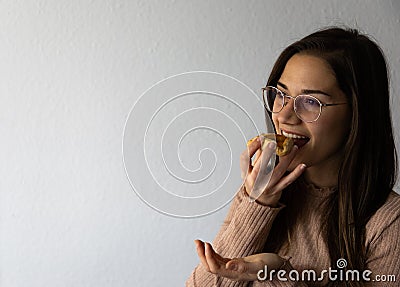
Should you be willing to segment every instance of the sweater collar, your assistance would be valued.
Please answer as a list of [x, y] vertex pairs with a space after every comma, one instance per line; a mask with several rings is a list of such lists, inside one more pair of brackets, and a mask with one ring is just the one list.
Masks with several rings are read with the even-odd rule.
[[318, 197], [327, 197], [336, 191], [337, 191], [337, 186], [325, 187], [319, 187], [310, 182], [307, 182], [302, 175], [299, 179], [299, 183], [303, 186], [304, 186], [308, 195], [310, 195]]

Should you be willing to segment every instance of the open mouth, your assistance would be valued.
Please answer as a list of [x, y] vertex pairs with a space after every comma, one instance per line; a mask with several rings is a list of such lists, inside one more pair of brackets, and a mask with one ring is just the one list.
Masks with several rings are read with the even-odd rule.
[[294, 142], [294, 145], [298, 146], [299, 149], [305, 145], [310, 139], [310, 138], [303, 135], [290, 133], [283, 130], [281, 130], [282, 135], [283, 135], [287, 137], [292, 138]]

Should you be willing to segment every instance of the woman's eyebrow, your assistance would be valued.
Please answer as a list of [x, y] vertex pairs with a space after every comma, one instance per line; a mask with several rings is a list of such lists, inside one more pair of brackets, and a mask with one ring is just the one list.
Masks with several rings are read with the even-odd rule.
[[284, 84], [280, 82], [277, 82], [277, 85], [281, 86], [282, 88], [287, 90], [287, 86]]
[[[325, 95], [331, 97], [331, 95], [323, 91], [314, 89], [302, 89], [301, 92], [301, 94], [320, 94]], [[284, 84], [280, 82], [278, 82], [277, 85], [281, 86], [283, 89], [288, 90], [287, 86]]]
[[301, 93], [304, 94], [320, 94], [325, 95], [329, 97], [331, 97], [331, 95], [327, 93], [320, 90], [306, 89], [301, 90]]

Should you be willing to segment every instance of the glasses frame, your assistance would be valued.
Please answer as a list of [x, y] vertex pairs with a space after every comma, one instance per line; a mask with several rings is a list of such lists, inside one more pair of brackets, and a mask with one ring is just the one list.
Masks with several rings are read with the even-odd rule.
[[[294, 103], [293, 104], [293, 108], [295, 113], [298, 118], [304, 122], [310, 123], [318, 120], [322, 112], [322, 107], [335, 106], [340, 105], [347, 104], [347, 102], [339, 103], [328, 103], [330, 104], [323, 103], [318, 99], [315, 97], [311, 95], [303, 94], [298, 95], [294, 97], [286, 94], [282, 91], [275, 87], [271, 86], [267, 86], [262, 88], [262, 93], [264, 108], [268, 111], [276, 114], [280, 112], [286, 106], [288, 102], [284, 99], [293, 99]], [[307, 121], [301, 118], [301, 116], [297, 113], [296, 104], [296, 99], [300, 97], [300, 98], [305, 96], [310, 97], [316, 101], [319, 105], [319, 113], [315, 120]], [[276, 112], [271, 111], [268, 107], [267, 103], [266, 102], [266, 97], [265, 95], [268, 88], [271, 88], [278, 92], [282, 97], [283, 99], [281, 108]]]

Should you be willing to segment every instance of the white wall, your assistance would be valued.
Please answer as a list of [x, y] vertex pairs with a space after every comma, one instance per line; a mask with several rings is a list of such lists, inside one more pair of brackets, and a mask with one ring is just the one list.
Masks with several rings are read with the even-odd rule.
[[[227, 209], [199, 218], [183, 219], [158, 213], [140, 200], [131, 187], [124, 170], [122, 148], [124, 125], [132, 106], [147, 89], [157, 82], [175, 74], [197, 70], [214, 71], [235, 77], [257, 92], [264, 84], [275, 58], [286, 45], [322, 26], [344, 24], [358, 28], [374, 37], [385, 51], [391, 70], [393, 117], [399, 151], [400, 149], [400, 86], [400, 51], [398, 42], [400, 27], [400, 6], [398, 1], [332, 1], [122, 1], [53, 1], [47, 0], [25, 1], [0, 1], [0, 71], [1, 75], [0, 94], [0, 173], [0, 285], [4, 287], [37, 286], [181, 286], [197, 262], [193, 238], [212, 240]], [[262, 124], [262, 113], [255, 101], [248, 104], [257, 124]], [[239, 171], [236, 149], [232, 164], [232, 175]], [[210, 135], [210, 144], [219, 139]], [[232, 181], [225, 192], [232, 192]], [[241, 138], [234, 144], [244, 144]], [[143, 116], [150, 111], [142, 109]]]

